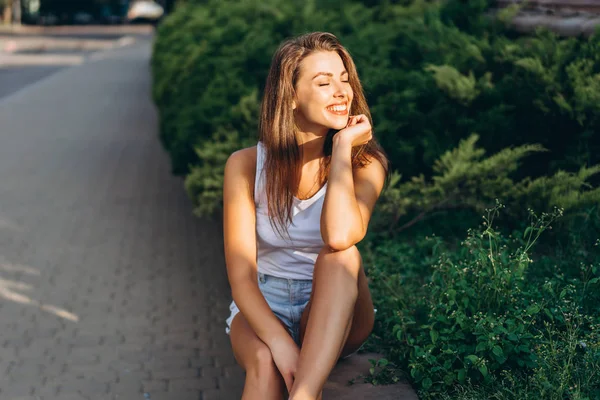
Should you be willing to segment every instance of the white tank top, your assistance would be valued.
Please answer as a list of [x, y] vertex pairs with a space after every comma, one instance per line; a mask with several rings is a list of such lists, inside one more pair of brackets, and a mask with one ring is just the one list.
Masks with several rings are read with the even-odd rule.
[[254, 194], [256, 213], [257, 263], [258, 271], [265, 274], [287, 279], [312, 279], [315, 261], [324, 244], [320, 231], [320, 220], [327, 183], [315, 194], [311, 198], [304, 200], [293, 197], [292, 218], [292, 223], [288, 225], [289, 237], [282, 237], [272, 228], [269, 220], [266, 191], [266, 175], [269, 171], [264, 171], [265, 149], [263, 143], [257, 142], [257, 158]]

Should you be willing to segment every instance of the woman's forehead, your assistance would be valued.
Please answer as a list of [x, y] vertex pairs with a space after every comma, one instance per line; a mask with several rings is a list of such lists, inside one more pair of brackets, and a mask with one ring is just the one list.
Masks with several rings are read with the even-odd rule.
[[309, 79], [313, 79], [316, 74], [323, 73], [330, 73], [335, 75], [333, 76], [338, 76], [346, 70], [343, 61], [337, 52], [333, 51], [318, 51], [320, 52], [315, 52], [304, 58], [300, 65], [300, 75], [303, 76], [307, 75]]

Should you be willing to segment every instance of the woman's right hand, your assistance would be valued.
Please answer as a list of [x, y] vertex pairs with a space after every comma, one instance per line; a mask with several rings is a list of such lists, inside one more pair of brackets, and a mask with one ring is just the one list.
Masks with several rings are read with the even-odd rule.
[[334, 136], [334, 143], [338, 141], [345, 141], [351, 144], [351, 147], [353, 147], [367, 144], [373, 138], [372, 131], [372, 127], [369, 120], [366, 115], [362, 114], [349, 117], [347, 126], [339, 131]]
[[298, 347], [291, 337], [292, 336], [286, 335], [278, 337], [272, 341], [269, 347], [276, 366], [283, 377], [289, 394], [292, 388], [297, 367], [300, 351]]

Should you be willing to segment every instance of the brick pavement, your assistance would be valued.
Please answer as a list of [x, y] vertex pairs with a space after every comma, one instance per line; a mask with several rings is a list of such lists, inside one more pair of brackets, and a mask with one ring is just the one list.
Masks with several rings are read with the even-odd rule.
[[228, 309], [228, 288], [223, 260], [220, 228], [218, 222], [194, 218], [180, 178], [171, 177], [168, 160], [158, 141], [156, 113], [150, 99], [149, 66], [150, 42], [143, 41], [131, 47], [110, 51], [79, 67], [67, 68], [0, 101], [0, 400], [102, 399], [199, 400], [240, 398], [242, 375], [232, 357], [223, 325]]

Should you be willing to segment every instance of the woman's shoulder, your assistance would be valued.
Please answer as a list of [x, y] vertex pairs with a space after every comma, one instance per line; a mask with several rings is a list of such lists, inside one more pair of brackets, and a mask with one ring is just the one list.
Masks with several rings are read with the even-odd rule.
[[257, 145], [237, 150], [230, 155], [226, 163], [225, 170], [227, 175], [235, 174], [236, 175], [241, 175], [249, 181], [254, 181], [257, 158]]
[[247, 167], [252, 166], [256, 166], [257, 158], [257, 145], [241, 149], [234, 152], [229, 156], [228, 163], [234, 163], [238, 165], [246, 166]]

